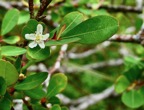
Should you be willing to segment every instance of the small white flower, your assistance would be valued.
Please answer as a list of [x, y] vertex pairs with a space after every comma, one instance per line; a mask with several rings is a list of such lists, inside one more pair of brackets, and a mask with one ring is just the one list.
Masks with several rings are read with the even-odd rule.
[[49, 33], [48, 33], [44, 35], [42, 34], [43, 32], [43, 26], [40, 24], [38, 24], [37, 27], [37, 29], [35, 33], [29, 34], [25, 34], [25, 38], [28, 40], [33, 40], [28, 46], [31, 48], [33, 48], [37, 46], [38, 44], [40, 47], [41, 48], [45, 48], [45, 46], [44, 41], [48, 39], [49, 35]]

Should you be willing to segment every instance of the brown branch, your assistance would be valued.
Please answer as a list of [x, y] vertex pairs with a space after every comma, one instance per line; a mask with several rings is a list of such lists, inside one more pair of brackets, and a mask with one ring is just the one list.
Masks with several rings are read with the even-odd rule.
[[31, 19], [34, 18], [34, 11], [33, 13], [34, 10], [33, 5], [34, 7], [33, 0], [28, 0], [29, 6], [30, 17]]
[[39, 19], [43, 14], [47, 7], [49, 5], [52, 0], [41, 0], [40, 8], [39, 9], [36, 16], [36, 19], [39, 20]]

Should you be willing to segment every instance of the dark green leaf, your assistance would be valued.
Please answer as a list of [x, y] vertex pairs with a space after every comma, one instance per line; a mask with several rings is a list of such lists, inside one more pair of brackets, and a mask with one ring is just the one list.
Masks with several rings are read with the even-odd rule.
[[49, 103], [54, 104], [60, 104], [61, 103], [59, 99], [59, 97], [58, 99], [55, 95], [54, 97], [51, 97], [48, 101]]
[[18, 21], [19, 15], [19, 11], [16, 9], [12, 9], [8, 11], [5, 15], [2, 22], [1, 34], [4, 35], [6, 34], [13, 29], [16, 25]]
[[0, 60], [0, 76], [3, 77], [6, 82], [6, 83], [8, 86], [14, 84], [18, 79], [18, 73], [16, 69], [10, 62], [2, 60]]
[[33, 89], [37, 87], [44, 82], [47, 77], [48, 73], [46, 72], [42, 72], [40, 73], [39, 73], [32, 75], [29, 76], [21, 82], [15, 85], [15, 89], [20, 90], [29, 90]]
[[0, 77], [0, 98], [2, 95], [3, 97], [6, 92], [7, 86], [5, 81], [3, 77]]
[[37, 46], [38, 47], [32, 48], [28, 48], [27, 53], [32, 59], [41, 60], [43, 60], [49, 57], [50, 53], [50, 48], [48, 47], [46, 47], [43, 49]]
[[108, 39], [114, 34], [117, 32], [118, 28], [118, 24], [117, 20], [112, 17], [103, 15], [99, 16], [97, 16], [89, 19], [81, 23], [68, 32], [64, 35], [61, 36], [62, 39], [67, 38], [77, 37], [81, 39], [81, 40], [77, 41], [80, 43], [85, 44], [97, 44], [102, 42]]
[[64, 90], [67, 84], [67, 78], [64, 74], [60, 73], [53, 75], [50, 81], [49, 85], [47, 89], [47, 97], [50, 98], [53, 96], [54, 96], [59, 93], [63, 90]]
[[9, 99], [5, 98], [3, 98], [0, 102], [0, 110], [11, 110], [12, 104], [12, 103]]
[[22, 61], [21, 57], [18, 57], [16, 60], [14, 65], [18, 72], [20, 73], [21, 65], [21, 59]]

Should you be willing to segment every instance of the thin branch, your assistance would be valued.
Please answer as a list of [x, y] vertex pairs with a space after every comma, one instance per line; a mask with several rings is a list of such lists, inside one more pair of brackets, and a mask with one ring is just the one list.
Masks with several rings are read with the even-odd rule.
[[34, 18], [34, 10], [33, 5], [34, 7], [33, 0], [28, 0], [29, 6], [30, 17], [31, 19]]
[[39, 0], [41, 1], [39, 10], [38, 11], [36, 17], [37, 20], [39, 20], [39, 19], [43, 14], [47, 7], [50, 3], [52, 0]]

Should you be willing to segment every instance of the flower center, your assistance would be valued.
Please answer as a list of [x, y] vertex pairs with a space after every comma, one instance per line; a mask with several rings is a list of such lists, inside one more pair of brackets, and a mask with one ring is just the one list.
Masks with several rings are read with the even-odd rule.
[[40, 35], [36, 35], [36, 39], [35, 40], [37, 43], [41, 41], [41, 36]]

